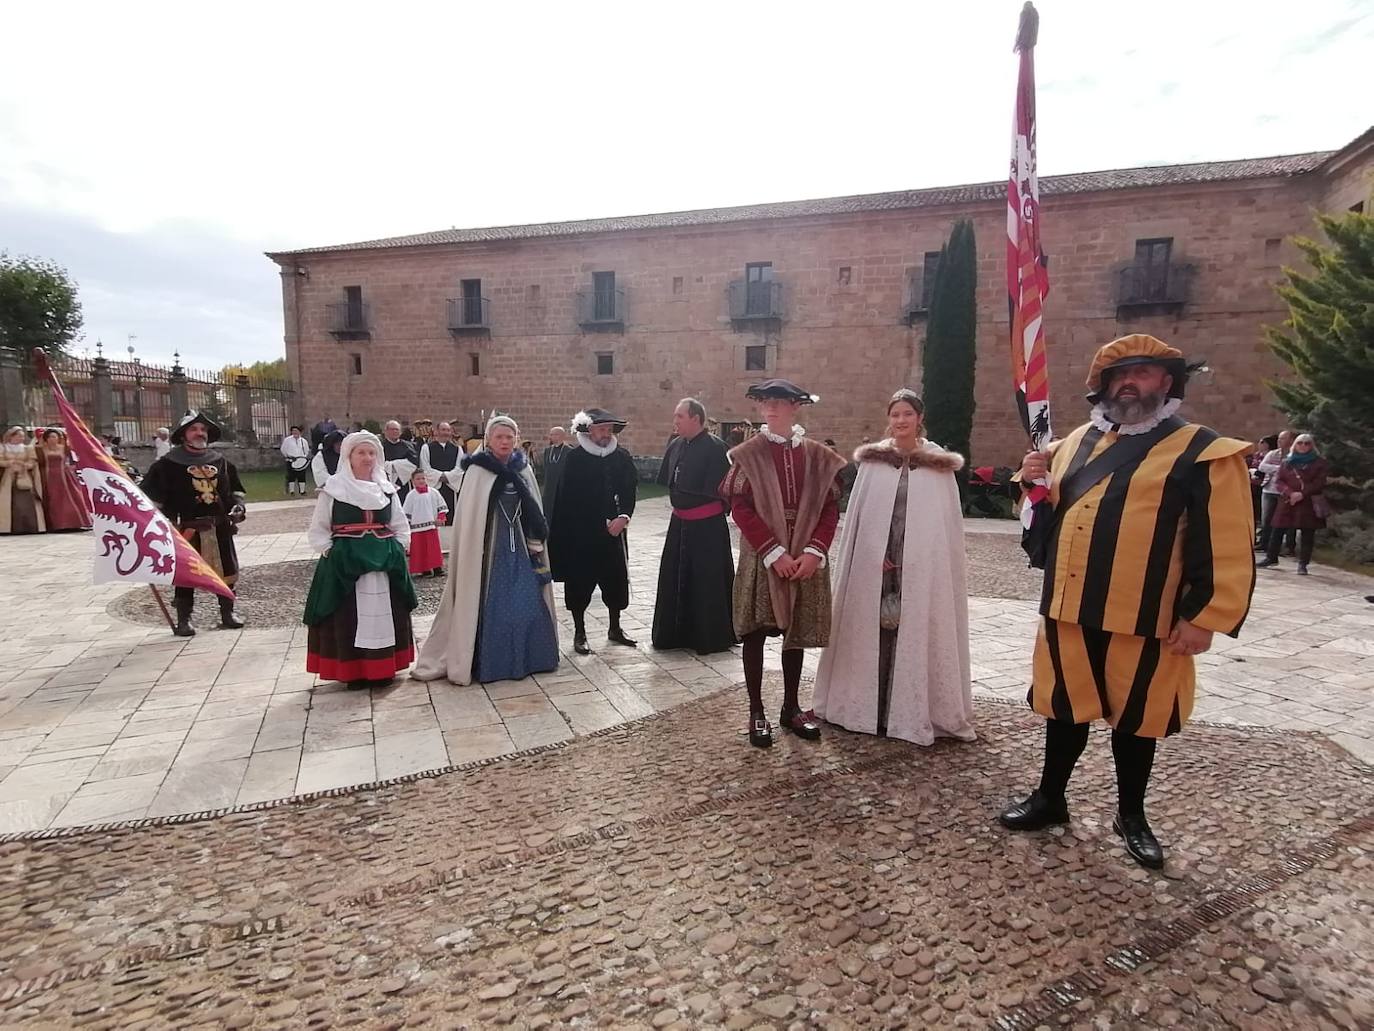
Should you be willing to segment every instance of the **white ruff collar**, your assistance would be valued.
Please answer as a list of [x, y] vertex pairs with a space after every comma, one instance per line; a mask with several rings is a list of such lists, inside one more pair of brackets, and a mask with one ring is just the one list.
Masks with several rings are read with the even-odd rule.
[[769, 442], [777, 444], [790, 444], [792, 448], [799, 447], [806, 432], [803, 426], [793, 425], [791, 438], [786, 438], [772, 433], [765, 424], [759, 431]]
[[1178, 398], [1168, 398], [1152, 416], [1144, 421], [1128, 425], [1119, 425], [1111, 422], [1105, 414], [1105, 406], [1100, 403], [1094, 406], [1089, 419], [1093, 425], [1104, 433], [1115, 432], [1121, 436], [1137, 435], [1149, 432], [1178, 411], [1182, 404], [1182, 400]]
[[597, 457], [607, 457], [618, 449], [618, 437], [613, 434], [609, 443], [605, 445], [597, 445], [585, 432], [577, 431], [578, 442], [581, 448]]

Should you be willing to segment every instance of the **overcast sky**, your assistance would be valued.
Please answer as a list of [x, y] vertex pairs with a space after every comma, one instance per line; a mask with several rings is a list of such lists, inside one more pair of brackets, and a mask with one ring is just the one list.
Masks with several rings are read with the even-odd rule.
[[[1019, 0], [746, 3], [732, 2], [468, 3], [70, 3], [7, 4], [0, 96], [0, 249], [52, 258], [67, 266], [80, 285], [89, 349], [101, 337], [109, 354], [123, 351], [129, 333], [144, 359], [165, 360], [177, 348], [193, 367], [277, 357], [282, 354], [279, 279], [262, 252], [446, 228], [595, 217], [998, 180], [1008, 161]], [[1042, 0], [1038, 58], [1041, 174], [1336, 149], [1374, 123], [1368, 73], [1374, 49], [1374, 0], [1280, 2]]]

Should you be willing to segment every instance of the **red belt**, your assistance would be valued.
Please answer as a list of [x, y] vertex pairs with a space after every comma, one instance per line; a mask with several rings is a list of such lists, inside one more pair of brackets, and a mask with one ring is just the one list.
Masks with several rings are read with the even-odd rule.
[[332, 534], [348, 536], [366, 533], [372, 533], [379, 537], [390, 537], [394, 535], [388, 525], [372, 522], [367, 523], [345, 524], [333, 524], [331, 528]]
[[724, 504], [719, 501], [713, 501], [692, 508], [684, 509], [673, 508], [673, 514], [683, 520], [694, 521], [705, 519], [724, 513]]

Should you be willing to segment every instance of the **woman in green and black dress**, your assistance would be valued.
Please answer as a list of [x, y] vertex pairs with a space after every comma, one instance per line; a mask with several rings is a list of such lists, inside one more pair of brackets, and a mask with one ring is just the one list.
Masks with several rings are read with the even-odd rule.
[[328, 679], [346, 682], [351, 689], [386, 685], [414, 660], [414, 642], [410, 613], [418, 604], [407, 563], [410, 529], [393, 485], [384, 480], [381, 440], [369, 432], [355, 432], [343, 440], [336, 472], [324, 483], [307, 536], [308, 543], [320, 553], [303, 618], [308, 630], [307, 670]]

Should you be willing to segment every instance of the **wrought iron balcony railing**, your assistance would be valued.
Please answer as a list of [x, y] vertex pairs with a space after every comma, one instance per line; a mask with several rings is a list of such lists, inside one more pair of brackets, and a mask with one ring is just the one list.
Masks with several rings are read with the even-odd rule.
[[1170, 262], [1166, 264], [1132, 265], [1118, 270], [1117, 293], [1116, 298], [1118, 317], [1127, 314], [1153, 314], [1172, 313], [1181, 310], [1190, 298], [1192, 281], [1195, 273], [1195, 265]]
[[735, 321], [762, 320], [778, 320], [782, 318], [782, 283], [774, 280], [758, 281], [734, 280], [729, 285], [729, 306], [730, 318]]
[[578, 292], [576, 296], [579, 326], [588, 327], [604, 327], [623, 326], [625, 321], [625, 293], [624, 289], [602, 290], [592, 289]]
[[447, 299], [448, 327], [451, 332], [483, 331], [490, 329], [490, 303], [487, 297], [463, 297]]
[[360, 304], [347, 302], [328, 304], [326, 308], [327, 322], [331, 334], [340, 335], [361, 336], [370, 334], [372, 324], [369, 304], [364, 303]]

